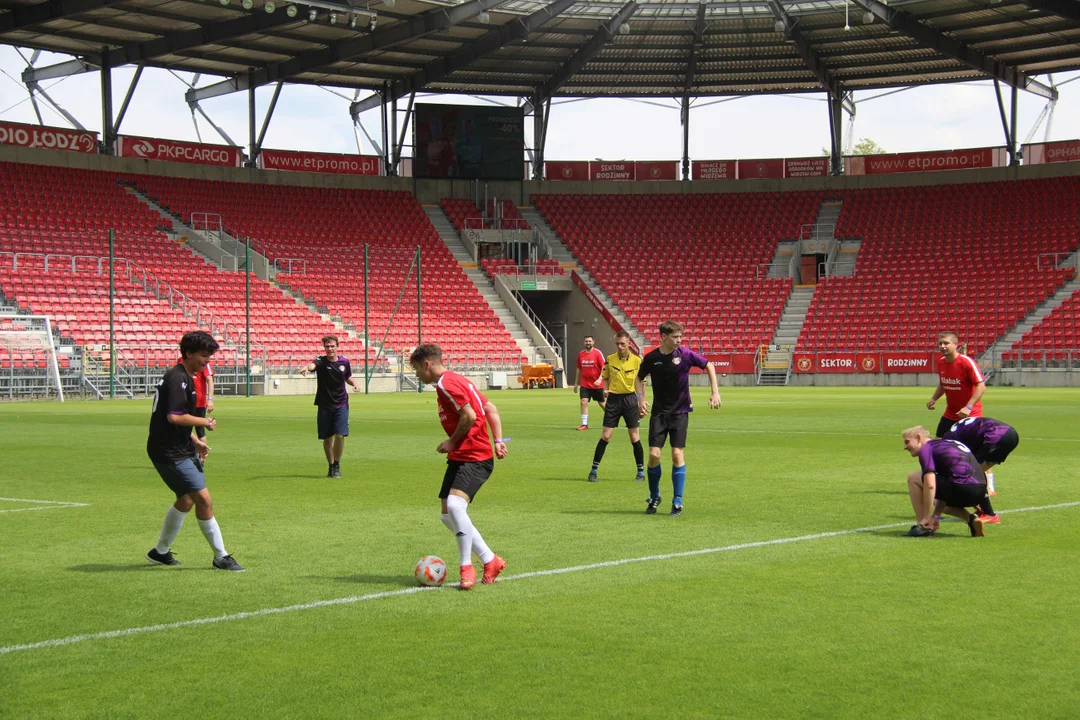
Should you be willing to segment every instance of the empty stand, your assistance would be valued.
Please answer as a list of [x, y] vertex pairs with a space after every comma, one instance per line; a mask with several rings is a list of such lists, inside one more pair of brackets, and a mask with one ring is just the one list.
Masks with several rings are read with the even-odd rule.
[[536, 195], [534, 204], [577, 257], [634, 324], [652, 340], [659, 322], [674, 318], [686, 327], [686, 341], [696, 349], [707, 351], [749, 351], [769, 342], [792, 285], [791, 279], [766, 278], [761, 268], [769, 263], [780, 239], [798, 238], [802, 224], [814, 221], [822, 195], [818, 192], [673, 195]]
[[819, 283], [798, 346], [807, 351], [872, 349], [922, 349], [933, 346], [939, 330], [954, 330], [968, 346], [968, 353], [980, 353], [1072, 276], [1073, 269], [1039, 269], [1038, 256], [1044, 253], [1063, 253], [1075, 249], [1080, 239], [1080, 180], [1076, 178], [846, 191], [836, 234], [863, 240], [853, 276], [830, 278]]
[[369, 245], [369, 331], [373, 343], [386, 336], [386, 349], [397, 353], [417, 345], [416, 271], [409, 272], [416, 247], [420, 247], [423, 313], [420, 326], [425, 340], [439, 342], [455, 363], [514, 365], [520, 364], [520, 349], [446, 248], [415, 197], [408, 192], [291, 187], [142, 176], [134, 179], [140, 189], [184, 218], [198, 212], [218, 212], [233, 236], [250, 236], [254, 247], [272, 260], [297, 259], [305, 262], [292, 264], [304, 271], [278, 275], [278, 281], [362, 331], [364, 324], [364, 244]]
[[1080, 347], [1080, 291], [1076, 291], [1029, 331], [1007, 351], [1003, 353], [1002, 359], [1005, 364], [1040, 364], [1045, 363], [1051, 366], [1063, 366], [1067, 363], [1076, 364]]

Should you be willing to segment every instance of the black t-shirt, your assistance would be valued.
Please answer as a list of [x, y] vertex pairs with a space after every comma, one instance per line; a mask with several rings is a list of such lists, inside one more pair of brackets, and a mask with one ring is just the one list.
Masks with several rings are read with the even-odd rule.
[[331, 363], [325, 355], [316, 358], [313, 362], [315, 366], [315, 373], [318, 381], [314, 404], [322, 408], [330, 409], [345, 408], [349, 406], [348, 395], [345, 386], [346, 379], [352, 377], [350, 360], [338, 354], [336, 361]]
[[196, 455], [191, 427], [172, 424], [167, 420], [170, 414], [194, 414], [196, 407], [196, 394], [193, 381], [183, 364], [178, 364], [166, 372], [158, 382], [154, 397], [147, 444], [147, 452], [151, 460], [158, 462], [175, 462], [185, 460]]

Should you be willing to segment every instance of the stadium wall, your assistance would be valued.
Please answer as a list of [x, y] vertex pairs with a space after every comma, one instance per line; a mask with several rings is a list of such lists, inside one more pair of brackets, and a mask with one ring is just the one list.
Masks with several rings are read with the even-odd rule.
[[[532, 194], [631, 194], [771, 192], [925, 186], [1070, 176], [1080, 176], [1080, 162], [1028, 166], [916, 173], [763, 180], [620, 182], [494, 181], [486, 183], [489, 197], [502, 197], [525, 206]], [[450, 197], [474, 197], [475, 186], [472, 181], [342, 175], [209, 166], [0, 145], [0, 161], [184, 178], [290, 186], [396, 190], [412, 191], [424, 204], [437, 204], [440, 199]]]

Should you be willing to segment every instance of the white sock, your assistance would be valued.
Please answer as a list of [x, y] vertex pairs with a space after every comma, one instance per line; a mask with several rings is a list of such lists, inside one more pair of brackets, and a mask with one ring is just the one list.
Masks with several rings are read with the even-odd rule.
[[986, 473], [988, 492], [992, 493], [995, 491], [994, 486], [994, 473], [991, 471]]
[[187, 515], [171, 505], [165, 516], [157, 544], [154, 548], [156, 552], [164, 554], [168, 552], [179, 533]]
[[460, 555], [460, 566], [466, 566], [472, 565], [471, 553], [475, 529], [467, 513], [468, 502], [460, 496], [450, 495], [447, 499], [447, 508], [456, 529], [456, 538]]
[[215, 555], [215, 559], [219, 559], [228, 555], [224, 547], [221, 532], [215, 517], [210, 519], [198, 521], [202, 533], [213, 550]]
[[483, 564], [490, 562], [496, 555], [485, 542], [474, 526], [472, 536], [472, 550], [480, 559]]
[[581, 415], [581, 424], [583, 425], [587, 425], [588, 423], [588, 414], [586, 413]]
[[442, 522], [452, 533], [456, 535], [457, 530], [455, 525], [450, 515], [448, 514], [441, 514], [440, 518]]

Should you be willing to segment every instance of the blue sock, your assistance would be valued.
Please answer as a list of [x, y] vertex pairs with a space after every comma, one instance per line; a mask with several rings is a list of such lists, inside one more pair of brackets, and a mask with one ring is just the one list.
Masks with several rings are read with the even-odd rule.
[[648, 467], [647, 471], [650, 494], [651, 498], [655, 499], [660, 497], [660, 482], [662, 471], [661, 465], [657, 465], [656, 467]]
[[681, 506], [682, 502], [686, 479], [686, 466], [673, 467], [672, 471], [673, 493], [673, 505]]

